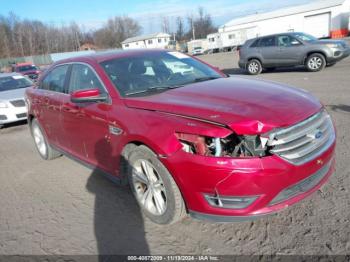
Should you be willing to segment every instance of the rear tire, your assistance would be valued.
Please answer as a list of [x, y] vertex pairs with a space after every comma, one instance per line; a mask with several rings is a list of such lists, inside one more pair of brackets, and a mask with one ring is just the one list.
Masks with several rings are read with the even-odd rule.
[[182, 219], [186, 214], [185, 204], [181, 194], [173, 178], [164, 165], [159, 161], [157, 157], [149, 148], [141, 145], [132, 151], [128, 160], [129, 164], [128, 172], [128, 180], [132, 191], [139, 205], [146, 217], [147, 217], [153, 222], [159, 224], [172, 224]]
[[261, 63], [260, 61], [256, 59], [254, 59], [250, 60], [247, 64], [247, 70], [250, 75], [257, 75], [261, 73], [263, 68], [262, 67]]
[[37, 151], [38, 151], [40, 156], [45, 160], [51, 160], [57, 158], [61, 156], [61, 153], [60, 153], [52, 148], [49, 144], [40, 125], [36, 119], [33, 119], [31, 123], [31, 131]]
[[322, 54], [316, 53], [314, 54], [312, 54], [307, 57], [305, 66], [309, 72], [317, 72], [323, 70], [326, 65], [326, 61], [324, 56]]

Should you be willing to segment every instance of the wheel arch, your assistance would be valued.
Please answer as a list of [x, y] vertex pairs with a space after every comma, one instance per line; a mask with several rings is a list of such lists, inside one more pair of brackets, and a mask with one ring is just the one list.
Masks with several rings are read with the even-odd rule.
[[254, 56], [249, 58], [248, 57], [247, 62], [248, 62], [252, 60], [258, 60], [261, 64], [262, 65], [263, 65], [262, 60], [261, 58]]
[[[153, 152], [158, 158], [160, 158], [159, 156], [153, 148], [146, 143], [142, 141], [138, 140], [132, 140], [125, 144], [121, 152], [120, 157], [120, 170], [121, 184], [123, 185], [127, 185], [128, 183], [128, 179], [127, 174], [128, 168], [130, 168], [128, 161], [131, 152], [138, 147], [143, 146], [147, 148]], [[175, 182], [184, 200], [186, 199], [184, 193], [183, 195], [182, 189], [180, 186], [181, 183], [176, 176], [174, 176], [167, 166], [161, 161]], [[186, 201], [184, 201], [186, 212], [188, 211]]]
[[304, 63], [302, 64], [305, 64], [307, 60], [308, 57], [314, 54], [319, 54], [323, 56], [325, 59], [327, 63], [327, 56], [325, 52], [320, 50], [312, 50], [314, 51], [310, 51], [307, 53], [306, 54], [304, 58]]

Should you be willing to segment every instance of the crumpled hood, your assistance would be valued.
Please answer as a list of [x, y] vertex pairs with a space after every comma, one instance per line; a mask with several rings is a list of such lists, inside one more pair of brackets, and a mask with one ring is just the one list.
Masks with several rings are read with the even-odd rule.
[[20, 88], [18, 89], [11, 90], [5, 91], [1, 91], [0, 94], [0, 100], [11, 100], [20, 99], [24, 99], [24, 95], [26, 88]]
[[150, 96], [142, 97], [125, 98], [125, 102], [128, 107], [149, 110], [164, 112], [201, 119], [222, 124], [228, 126], [238, 134], [253, 135], [267, 132], [277, 127], [283, 127], [291, 125], [301, 121], [318, 112], [322, 106], [318, 100], [305, 91], [269, 81], [254, 80], [242, 77], [235, 77], [226, 78], [191, 84], [186, 86]]

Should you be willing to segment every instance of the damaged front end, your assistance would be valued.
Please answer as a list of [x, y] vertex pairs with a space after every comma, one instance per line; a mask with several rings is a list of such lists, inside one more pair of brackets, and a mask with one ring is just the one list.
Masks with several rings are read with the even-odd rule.
[[[238, 159], [261, 158], [271, 156], [270, 152], [271, 148], [268, 143], [269, 139], [267, 135], [263, 134], [250, 135], [239, 135], [232, 131], [228, 134], [226, 133], [224, 137], [217, 137], [213, 136], [192, 134], [188, 133], [176, 132], [176, 137], [182, 146], [182, 150], [189, 154], [207, 157], [212, 159], [218, 158], [218, 163], [226, 163], [233, 168], [226, 176], [221, 176], [213, 186], [212, 191], [202, 192], [202, 196], [209, 205], [215, 208], [242, 210], [252, 205], [259, 197], [259, 195], [247, 195], [235, 194], [233, 195], [221, 192], [220, 188], [226, 188], [233, 175], [236, 177], [241, 177], [247, 174], [254, 174], [259, 166], [252, 165], [250, 170], [249, 168], [237, 165], [234, 163], [241, 163]], [[227, 162], [222, 158], [227, 158]], [[221, 169], [226, 167], [220, 166]], [[218, 170], [214, 173], [218, 174]]]
[[270, 155], [268, 145], [267, 146], [268, 139], [259, 135], [246, 135], [248, 136], [241, 135], [237, 135], [233, 133], [226, 137], [225, 138], [211, 137], [199, 135], [180, 133], [176, 133], [176, 136], [181, 143], [183, 151], [192, 154], [197, 154], [202, 156], [215, 157], [231, 157], [235, 158], [240, 157], [262, 157]]

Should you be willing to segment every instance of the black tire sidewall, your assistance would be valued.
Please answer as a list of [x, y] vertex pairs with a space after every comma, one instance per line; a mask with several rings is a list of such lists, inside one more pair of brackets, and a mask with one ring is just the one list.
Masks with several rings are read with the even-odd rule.
[[[306, 60], [306, 67], [309, 72], [318, 72], [324, 69], [326, 65], [326, 61], [325, 57], [321, 54], [315, 53], [317, 54], [311, 54]], [[314, 57], [319, 57], [322, 61], [322, 65], [317, 69], [313, 69], [309, 67], [309, 61]]]
[[[128, 179], [130, 187], [140, 207], [144, 213], [149, 219], [158, 224], [170, 224], [174, 220], [176, 208], [175, 197], [174, 192], [172, 186], [172, 182], [170, 177], [171, 175], [162, 163], [161, 163], [153, 152], [144, 147], [139, 147], [134, 150], [131, 153], [128, 160], [129, 163], [128, 168]], [[155, 215], [151, 213], [146, 209], [139, 203], [137, 194], [134, 187], [132, 179], [133, 179], [132, 174], [132, 167], [135, 162], [141, 159], [149, 161], [153, 166], [161, 177], [163, 181], [165, 187], [167, 204], [165, 213], [161, 215]]]

